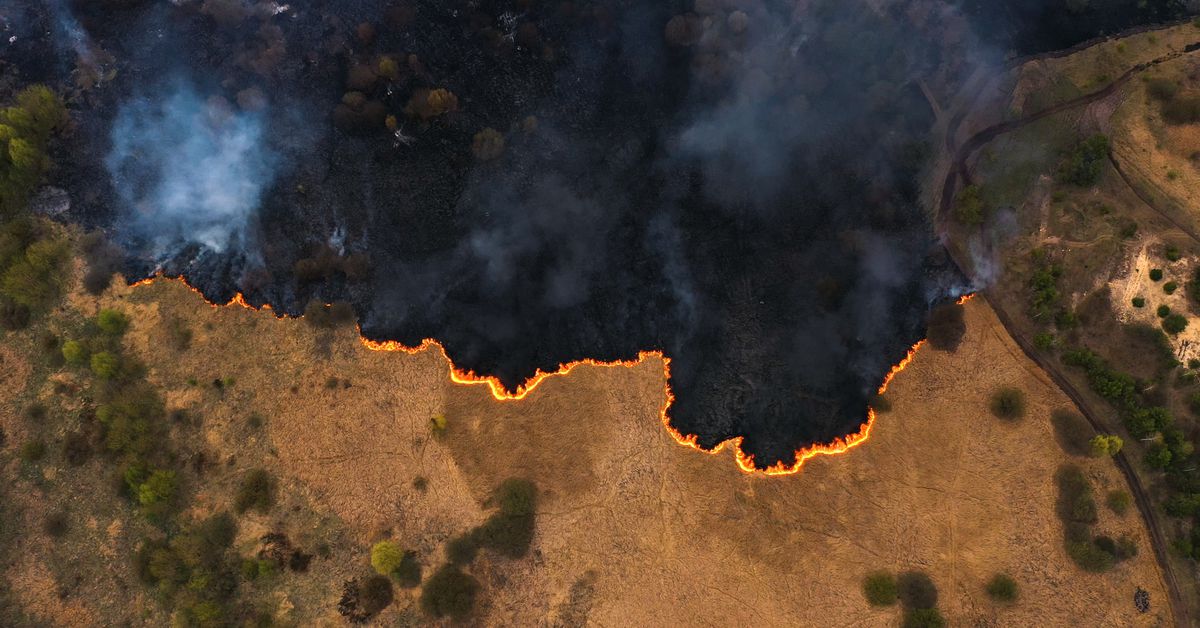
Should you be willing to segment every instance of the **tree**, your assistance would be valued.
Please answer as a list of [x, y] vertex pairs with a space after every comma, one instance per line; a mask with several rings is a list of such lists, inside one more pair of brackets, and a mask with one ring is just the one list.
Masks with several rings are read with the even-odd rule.
[[1156, 443], [1149, 448], [1144, 457], [1144, 461], [1146, 465], [1153, 469], [1160, 470], [1166, 469], [1170, 464], [1172, 460], [1172, 454], [1168, 446], [1162, 443]]
[[979, 187], [974, 185], [970, 185], [963, 188], [959, 195], [954, 210], [955, 218], [965, 226], [972, 227], [980, 225], [986, 217], [986, 210], [982, 200]]
[[30, 244], [21, 256], [5, 271], [0, 279], [0, 291], [11, 300], [32, 309], [42, 308], [58, 298], [61, 289], [63, 270], [69, 257], [69, 251], [64, 243], [54, 239], [44, 239]]
[[98, 326], [102, 333], [111, 336], [117, 336], [123, 334], [129, 326], [129, 320], [122, 312], [108, 308], [100, 310], [96, 320]]
[[894, 575], [886, 571], [878, 571], [867, 575], [864, 579], [862, 587], [864, 596], [872, 606], [890, 606], [896, 603], [898, 596], [898, 586]]
[[388, 576], [392, 574], [400, 565], [404, 557], [404, 552], [399, 546], [390, 541], [380, 541], [372, 546], [370, 553], [370, 561], [372, 566], [378, 574]]
[[945, 620], [936, 608], [922, 608], [920, 609], [913, 609], [907, 612], [904, 617], [903, 628], [944, 628], [946, 624]]
[[475, 578], [460, 571], [455, 565], [444, 565], [427, 580], [422, 590], [420, 601], [423, 610], [433, 616], [439, 618], [448, 616], [454, 619], [464, 619], [473, 609], [479, 585]]
[[245, 475], [235, 497], [235, 510], [239, 513], [243, 513], [248, 510], [253, 509], [264, 515], [273, 507], [275, 501], [275, 482], [271, 475], [264, 469], [254, 469]]
[[1102, 173], [1102, 167], [1108, 156], [1110, 146], [1108, 138], [1100, 133], [1090, 137], [1077, 145], [1060, 166], [1057, 177], [1060, 182], [1067, 183], [1083, 187], [1091, 187], [1097, 183]]
[[97, 376], [103, 379], [111, 379], [115, 377], [119, 371], [120, 365], [120, 359], [112, 353], [104, 351], [92, 355], [90, 359], [90, 366], [93, 373]]
[[176, 472], [168, 470], [156, 470], [150, 474], [148, 478], [138, 486], [136, 496], [143, 513], [148, 516], [158, 516], [164, 513], [172, 505], [178, 486]]
[[78, 366], [84, 364], [88, 359], [88, 355], [86, 350], [82, 344], [74, 340], [67, 340], [62, 347], [62, 353], [65, 361], [69, 364]]
[[1106, 499], [1106, 504], [1111, 511], [1118, 515], [1124, 515], [1128, 510], [1132, 503], [1132, 497], [1127, 491], [1121, 490], [1113, 490], [1108, 493]]
[[1120, 452], [1123, 446], [1123, 441], [1119, 436], [1113, 435], [1097, 435], [1090, 440], [1090, 454], [1092, 457], [1115, 456]]
[[1005, 574], [997, 574], [987, 583], [986, 590], [987, 594], [994, 600], [1004, 602], [1012, 602], [1016, 600], [1018, 596], [1018, 587], [1016, 582], [1009, 576]]
[[1001, 388], [993, 395], [990, 406], [993, 414], [999, 418], [1010, 420], [1015, 420], [1021, 418], [1025, 413], [1025, 398], [1023, 392], [1018, 389], [1012, 388]]
[[1170, 334], [1176, 335], [1184, 331], [1188, 325], [1188, 321], [1186, 317], [1177, 313], [1173, 313], [1165, 317], [1162, 322], [1163, 330]]

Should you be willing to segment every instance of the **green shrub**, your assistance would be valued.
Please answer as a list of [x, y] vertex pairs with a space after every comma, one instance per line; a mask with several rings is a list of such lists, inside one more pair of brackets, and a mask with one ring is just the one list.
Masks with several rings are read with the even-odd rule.
[[1097, 510], [1090, 484], [1079, 467], [1074, 465], [1062, 465], [1056, 473], [1055, 479], [1058, 489], [1057, 513], [1064, 522], [1075, 522], [1087, 524], [1093, 524], [1097, 522], [1098, 518]]
[[1178, 287], [1177, 283], [1173, 281], [1169, 281], [1163, 285], [1163, 291], [1168, 295], [1172, 294], [1176, 291]]
[[19, 455], [22, 460], [27, 463], [34, 463], [38, 462], [44, 458], [46, 451], [45, 443], [40, 440], [34, 440], [25, 443], [21, 448]]
[[987, 583], [986, 590], [987, 594], [994, 600], [1002, 602], [1014, 602], [1018, 597], [1018, 587], [1016, 581], [1006, 574], [997, 574]]
[[1107, 494], [1106, 501], [1107, 507], [1114, 513], [1121, 516], [1127, 513], [1132, 503], [1132, 497], [1127, 491], [1121, 490], [1112, 490]]
[[1171, 310], [1169, 306], [1164, 304], [1157, 307], [1156, 314], [1161, 318], [1164, 318], [1170, 314]]
[[1094, 573], [1101, 573], [1109, 570], [1115, 565], [1115, 556], [1092, 541], [1082, 540], [1084, 541], [1068, 541], [1066, 545], [1068, 555], [1077, 566], [1086, 571]]
[[987, 213], [981, 196], [979, 186], [970, 185], [963, 188], [959, 195], [954, 210], [955, 217], [961, 224], [971, 227], [981, 225], [986, 218]]
[[1159, 101], [1170, 101], [1176, 96], [1179, 90], [1179, 86], [1177, 82], [1162, 78], [1152, 78], [1146, 82], [1146, 86], [1147, 94], [1152, 98]]
[[479, 584], [472, 576], [465, 574], [453, 565], [444, 565], [428, 579], [422, 589], [420, 603], [425, 612], [437, 618], [448, 617], [455, 619], [463, 619], [472, 611], [479, 588]]
[[1083, 416], [1068, 410], [1061, 409], [1051, 412], [1051, 422], [1060, 446], [1066, 453], [1077, 456], [1085, 456], [1090, 454], [1090, 442], [1095, 433], [1093, 429]]
[[1168, 124], [1175, 125], [1189, 124], [1200, 122], [1200, 96], [1194, 95], [1181, 95], [1162, 103], [1162, 114], [1164, 119]]
[[1144, 461], [1146, 465], [1152, 469], [1159, 470], [1164, 470], [1169, 466], [1172, 460], [1172, 453], [1167, 445], [1162, 443], [1156, 443], [1146, 450], [1144, 457]]
[[1164, 255], [1168, 261], [1175, 262], [1182, 258], [1182, 254], [1180, 250], [1177, 246], [1168, 244], [1164, 250]]
[[1157, 282], [1163, 279], [1163, 270], [1158, 268], [1154, 268], [1149, 271], [1149, 277], [1152, 281]]
[[372, 546], [370, 553], [370, 563], [377, 573], [381, 575], [390, 575], [398, 568], [402, 561], [404, 556], [404, 551], [396, 544], [390, 541], [380, 541]]
[[1124, 442], [1119, 436], [1113, 435], [1096, 435], [1090, 442], [1090, 455], [1093, 457], [1115, 456], [1120, 452], [1123, 447]]
[[127, 330], [129, 323], [128, 318], [121, 312], [113, 309], [102, 309], [99, 313], [96, 320], [97, 326], [104, 334], [112, 336], [117, 336], [122, 334]]
[[943, 628], [947, 625], [939, 610], [935, 608], [911, 609], [905, 613], [902, 628]]
[[1182, 332], [1187, 328], [1188, 324], [1187, 318], [1179, 314], [1170, 314], [1163, 319], [1162, 324], [1163, 330], [1172, 335], [1176, 335]]
[[17, 331], [27, 328], [31, 321], [32, 313], [28, 307], [5, 297], [0, 297], [0, 327], [8, 331]]
[[890, 606], [896, 603], [898, 596], [898, 586], [895, 576], [889, 572], [879, 571], [867, 575], [864, 579], [862, 586], [864, 596], [872, 606]]
[[111, 379], [117, 376], [120, 369], [120, 359], [112, 353], [106, 351], [102, 351], [92, 355], [90, 359], [90, 366], [93, 373], [98, 377], [105, 379]]
[[235, 510], [240, 514], [252, 509], [262, 514], [268, 513], [275, 503], [276, 484], [272, 476], [265, 469], [253, 469], [245, 475], [236, 494], [234, 504]]
[[1024, 416], [1026, 409], [1024, 392], [1014, 388], [1002, 388], [993, 394], [990, 405], [991, 411], [996, 417], [1008, 420], [1015, 420]]
[[1077, 145], [1060, 166], [1057, 175], [1058, 181], [1084, 187], [1091, 187], [1099, 181], [1103, 165], [1108, 156], [1110, 145], [1107, 136], [1097, 134], [1090, 137]]
[[66, 362], [69, 364], [78, 366], [86, 363], [89, 358], [86, 348], [80, 342], [73, 340], [67, 340], [62, 347], [62, 354]]
[[923, 572], [911, 571], [900, 575], [897, 581], [898, 596], [905, 608], [912, 609], [930, 609], [936, 607], [938, 598], [938, 592], [936, 586], [928, 575]]
[[1134, 297], [1132, 300], [1132, 305], [1137, 308], [1141, 308], [1145, 306], [1145, 299], [1142, 297]]

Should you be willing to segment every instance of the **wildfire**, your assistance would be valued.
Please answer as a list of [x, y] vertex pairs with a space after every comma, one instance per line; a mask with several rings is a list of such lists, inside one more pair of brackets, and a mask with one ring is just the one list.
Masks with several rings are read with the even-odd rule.
[[[659, 412], [660, 422], [675, 442], [699, 452], [714, 455], [731, 448], [738, 468], [745, 473], [772, 476], [788, 475], [798, 473], [806, 461], [814, 457], [841, 454], [865, 442], [868, 438], [877, 416], [873, 408], [868, 407], [866, 420], [856, 432], [826, 444], [817, 444], [796, 451], [794, 464], [786, 465], [781, 461], [763, 469], [755, 465], [753, 455], [742, 450], [743, 437], [735, 437], [722, 442], [709, 450], [698, 445], [698, 435], [684, 435], [670, 424], [669, 410], [674, 400], [674, 394], [670, 387], [671, 361], [662, 351], [641, 351], [635, 360], [605, 362], [591, 359], [585, 359], [561, 365], [556, 371], [548, 372], [538, 371], [513, 392], [508, 391], [499, 379], [460, 369], [450, 359], [443, 345], [434, 339], [426, 339], [413, 348], [394, 341], [377, 341], [365, 338], [358, 328], [360, 342], [369, 350], [414, 354], [434, 348], [439, 350], [449, 365], [450, 380], [459, 385], [486, 385], [497, 401], [515, 401], [523, 399], [548, 378], [566, 375], [579, 366], [612, 367], [634, 367], [650, 359], [662, 360], [664, 374], [664, 400]], [[249, 304], [239, 292], [226, 304], [213, 303], [181, 277], [175, 278], [157, 275], [131, 284], [134, 288], [149, 285], [162, 278], [177, 280], [214, 308], [236, 305], [253, 311], [272, 310], [268, 303], [258, 308]], [[878, 395], [884, 394], [895, 376], [911, 364], [926, 341], [922, 340], [911, 347], [904, 358], [890, 369], [877, 390]], [[966, 294], [956, 301], [960, 306], [973, 298], [975, 294]]]

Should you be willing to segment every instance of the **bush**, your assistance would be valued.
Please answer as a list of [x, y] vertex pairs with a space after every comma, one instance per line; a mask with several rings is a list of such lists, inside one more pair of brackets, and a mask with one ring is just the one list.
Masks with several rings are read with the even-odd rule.
[[1144, 461], [1146, 465], [1152, 469], [1159, 470], [1164, 470], [1170, 465], [1173, 456], [1168, 446], [1162, 443], [1156, 443], [1147, 450], [1144, 456]]
[[275, 503], [275, 493], [276, 489], [275, 482], [271, 475], [264, 469], [256, 469], [247, 473], [243, 479], [235, 497], [235, 510], [239, 513], [243, 513], [252, 508], [262, 514], [268, 513]]
[[1132, 300], [1132, 305], [1137, 308], [1143, 308], [1145, 305], [1145, 299], [1142, 297], [1134, 297]]
[[156, 470], [147, 477], [145, 481], [138, 485], [136, 493], [137, 500], [144, 514], [153, 517], [162, 515], [172, 506], [178, 487], [176, 472], [168, 470]]
[[1087, 540], [1080, 541], [1068, 541], [1066, 545], [1068, 555], [1076, 565], [1085, 571], [1093, 573], [1100, 573], [1110, 570], [1115, 564], [1115, 556], [1095, 543]]
[[982, 200], [979, 187], [974, 185], [969, 185], [962, 189], [954, 209], [955, 218], [962, 224], [969, 227], [973, 227], [982, 224], [986, 217], [986, 209]]
[[1056, 473], [1055, 479], [1058, 487], [1058, 496], [1057, 511], [1060, 518], [1065, 522], [1075, 522], [1087, 524], [1095, 524], [1098, 519], [1097, 510], [1090, 484], [1079, 467], [1074, 465], [1063, 465]]
[[1182, 332], [1187, 328], [1188, 324], [1187, 318], [1179, 314], [1170, 314], [1163, 319], [1162, 324], [1163, 330], [1172, 335], [1176, 335]]
[[44, 458], [46, 451], [46, 447], [43, 441], [38, 440], [34, 440], [26, 443], [21, 447], [19, 455], [22, 460], [27, 463], [36, 463]]
[[900, 575], [897, 581], [898, 597], [907, 609], [931, 609], [937, 605], [938, 595], [936, 586], [928, 575], [922, 572], [911, 571]]
[[8, 298], [0, 297], [0, 327], [8, 331], [17, 331], [27, 328], [31, 321], [31, 312], [29, 308]]
[[961, 342], [966, 330], [963, 307], [955, 303], [946, 303], [936, 307], [930, 312], [927, 330], [927, 337], [931, 346], [942, 351], [955, 351]]
[[1189, 124], [1200, 122], [1200, 96], [1192, 95], [1178, 96], [1162, 104], [1162, 114], [1165, 121], [1169, 124], [1176, 125]]
[[1112, 490], [1107, 494], [1106, 501], [1107, 507], [1114, 513], [1121, 516], [1127, 513], [1132, 503], [1132, 497], [1127, 491], [1121, 490]]
[[1103, 164], [1107, 158], [1110, 147], [1108, 137], [1098, 134], [1090, 137], [1079, 144], [1075, 148], [1059, 168], [1057, 177], [1060, 182], [1067, 183], [1083, 187], [1091, 187], [1099, 181]]
[[1174, 245], [1166, 245], [1164, 251], [1164, 255], [1167, 260], [1171, 262], [1175, 262], [1182, 258], [1182, 254], [1179, 248]]
[[994, 600], [1002, 602], [1014, 602], [1018, 597], [1018, 587], [1016, 582], [1009, 576], [1005, 574], [996, 574], [988, 583], [986, 587], [987, 594]]
[[898, 599], [898, 587], [896, 579], [890, 572], [879, 571], [867, 575], [864, 579], [862, 587], [864, 596], [872, 606], [892, 606]]
[[1175, 281], [1171, 281], [1163, 284], [1163, 291], [1169, 295], [1174, 293], [1178, 289], [1178, 285]]
[[105, 335], [116, 336], [123, 334], [127, 329], [129, 324], [129, 320], [122, 312], [111, 309], [102, 309], [99, 313], [96, 320], [97, 326]]
[[1095, 433], [1091, 426], [1084, 417], [1074, 412], [1060, 409], [1051, 412], [1051, 422], [1054, 428], [1056, 436], [1060, 446], [1066, 453], [1077, 456], [1085, 456], [1090, 454], [1090, 442]]
[[1092, 457], [1116, 456], [1120, 452], [1123, 447], [1123, 441], [1119, 436], [1113, 435], [1096, 435], [1090, 442], [1089, 452]]
[[404, 552], [399, 546], [390, 541], [380, 541], [372, 546], [370, 553], [370, 563], [377, 573], [381, 575], [391, 575], [400, 565], [404, 557]]
[[1163, 270], [1158, 268], [1154, 268], [1149, 271], [1149, 277], [1152, 281], [1157, 282], [1163, 279]]
[[31, 309], [40, 309], [57, 300], [60, 295], [65, 266], [70, 254], [66, 245], [58, 240], [46, 239], [35, 242], [27, 247], [24, 253], [5, 271], [0, 279], [0, 293], [15, 302]]
[[945, 620], [936, 608], [924, 608], [910, 610], [905, 614], [902, 628], [944, 628], [946, 624]]
[[478, 582], [472, 576], [462, 573], [456, 566], [444, 565], [426, 581], [421, 593], [420, 603], [423, 610], [433, 616], [439, 618], [448, 616], [455, 619], [461, 619], [467, 616], [473, 608], [479, 588]]
[[1023, 392], [1014, 388], [1002, 388], [993, 395], [990, 406], [992, 412], [996, 417], [1008, 420], [1015, 420], [1024, 416], [1025, 412], [1025, 398]]
[[1163, 318], [1167, 316], [1171, 313], [1170, 307], [1164, 304], [1159, 306], [1156, 311], [1158, 317]]
[[120, 361], [118, 357], [112, 353], [106, 351], [93, 354], [90, 359], [90, 366], [93, 373], [97, 376], [103, 379], [111, 379], [117, 376], [120, 368]]
[[78, 366], [86, 363], [89, 357], [86, 349], [79, 341], [69, 340], [63, 343], [62, 350], [63, 357], [68, 364]]
[[1176, 96], [1179, 90], [1179, 86], [1177, 82], [1162, 78], [1153, 78], [1147, 81], [1146, 86], [1147, 93], [1152, 98], [1159, 101], [1170, 101]]

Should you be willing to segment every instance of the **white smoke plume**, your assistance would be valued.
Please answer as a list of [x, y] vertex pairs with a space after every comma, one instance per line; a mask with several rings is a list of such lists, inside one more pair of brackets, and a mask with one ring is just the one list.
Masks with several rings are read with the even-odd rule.
[[223, 99], [202, 99], [191, 86], [178, 85], [164, 97], [136, 99], [122, 106], [112, 127], [112, 148], [105, 162], [124, 207], [120, 207], [122, 218], [138, 235], [152, 242], [156, 258], [169, 256], [188, 244], [199, 245], [218, 253], [244, 245], [265, 189], [273, 182], [277, 159], [263, 143], [263, 114], [234, 111]]

